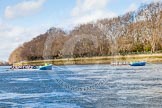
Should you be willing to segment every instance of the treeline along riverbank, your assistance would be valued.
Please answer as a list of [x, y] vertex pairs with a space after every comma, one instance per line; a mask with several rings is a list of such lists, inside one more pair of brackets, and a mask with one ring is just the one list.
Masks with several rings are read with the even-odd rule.
[[[53, 27], [49, 29], [46, 33], [40, 35], [30, 41], [25, 43], [14, 50], [11, 54], [9, 58], [9, 63], [11, 64], [16, 63], [22, 61], [33, 61], [29, 63], [38, 63], [43, 60], [54, 59], [49, 61], [54, 64], [81, 64], [96, 63], [94, 62], [103, 63], [109, 63], [113, 59], [113, 55], [119, 55], [117, 54], [124, 55], [118, 57], [123, 58], [129, 59], [127, 57], [126, 55], [133, 52], [149, 52], [154, 53], [158, 51], [162, 50], [162, 2], [160, 1], [158, 2], [154, 2], [150, 4], [143, 4], [135, 11], [129, 12], [123, 15], [116, 17], [108, 19], [104, 19], [94, 22], [80, 25], [76, 27], [72, 30], [68, 32], [62, 29]], [[105, 55], [110, 55], [106, 58]]]

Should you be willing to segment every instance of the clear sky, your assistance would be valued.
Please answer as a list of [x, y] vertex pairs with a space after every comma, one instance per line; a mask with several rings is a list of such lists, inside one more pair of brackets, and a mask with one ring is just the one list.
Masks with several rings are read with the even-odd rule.
[[13, 50], [24, 42], [28, 41], [40, 34], [45, 32], [51, 27], [59, 27], [67, 30], [79, 24], [97, 20], [97, 19], [108, 18], [124, 14], [126, 12], [134, 10], [138, 8], [141, 4], [142, 3], [148, 3], [154, 1], [158, 1], [156, 0], [0, 0], [0, 60], [8, 60], [8, 58], [10, 54]]

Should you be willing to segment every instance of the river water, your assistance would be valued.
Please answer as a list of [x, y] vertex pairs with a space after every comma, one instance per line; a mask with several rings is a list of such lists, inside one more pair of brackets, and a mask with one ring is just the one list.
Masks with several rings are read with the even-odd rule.
[[162, 64], [147, 64], [146, 66], [142, 67], [121, 66], [99, 65], [80, 65], [58, 66], [54, 66], [52, 71], [26, 70], [10, 70], [9, 67], [0, 67], [0, 107], [7, 108], [13, 107], [18, 108], [132, 108], [136, 107], [141, 108], [149, 107], [154, 108], [158, 108], [162, 107]]

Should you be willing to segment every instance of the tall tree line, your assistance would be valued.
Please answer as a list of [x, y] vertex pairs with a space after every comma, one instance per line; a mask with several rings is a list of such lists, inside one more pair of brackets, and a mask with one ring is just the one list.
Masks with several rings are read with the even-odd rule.
[[76, 57], [85, 57], [100, 56], [111, 55], [126, 54], [136, 52], [147, 52], [149, 51], [153, 53], [162, 50], [162, 2], [153, 3], [146, 5], [142, 5], [138, 10], [124, 14], [124, 15], [109, 19], [105, 19], [99, 20], [94, 23], [83, 24], [76, 27], [71, 31], [67, 33], [63, 30], [59, 28], [51, 28], [44, 34], [38, 36], [30, 41], [25, 43], [14, 50], [11, 54], [9, 58], [10, 63], [18, 62], [26, 60], [33, 60], [52, 59]]

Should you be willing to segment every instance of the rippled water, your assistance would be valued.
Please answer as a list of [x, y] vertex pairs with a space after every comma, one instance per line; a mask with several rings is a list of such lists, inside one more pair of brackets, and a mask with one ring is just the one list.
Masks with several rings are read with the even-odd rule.
[[146, 66], [142, 67], [119, 66], [101, 65], [82, 65], [60, 66], [54, 66], [52, 71], [26, 70], [9, 70], [9, 67], [0, 67], [0, 107], [9, 107], [38, 108], [36, 107], [43, 108], [119, 108], [142, 107], [140, 108], [149, 107], [158, 108], [162, 107], [162, 64], [147, 64]]

